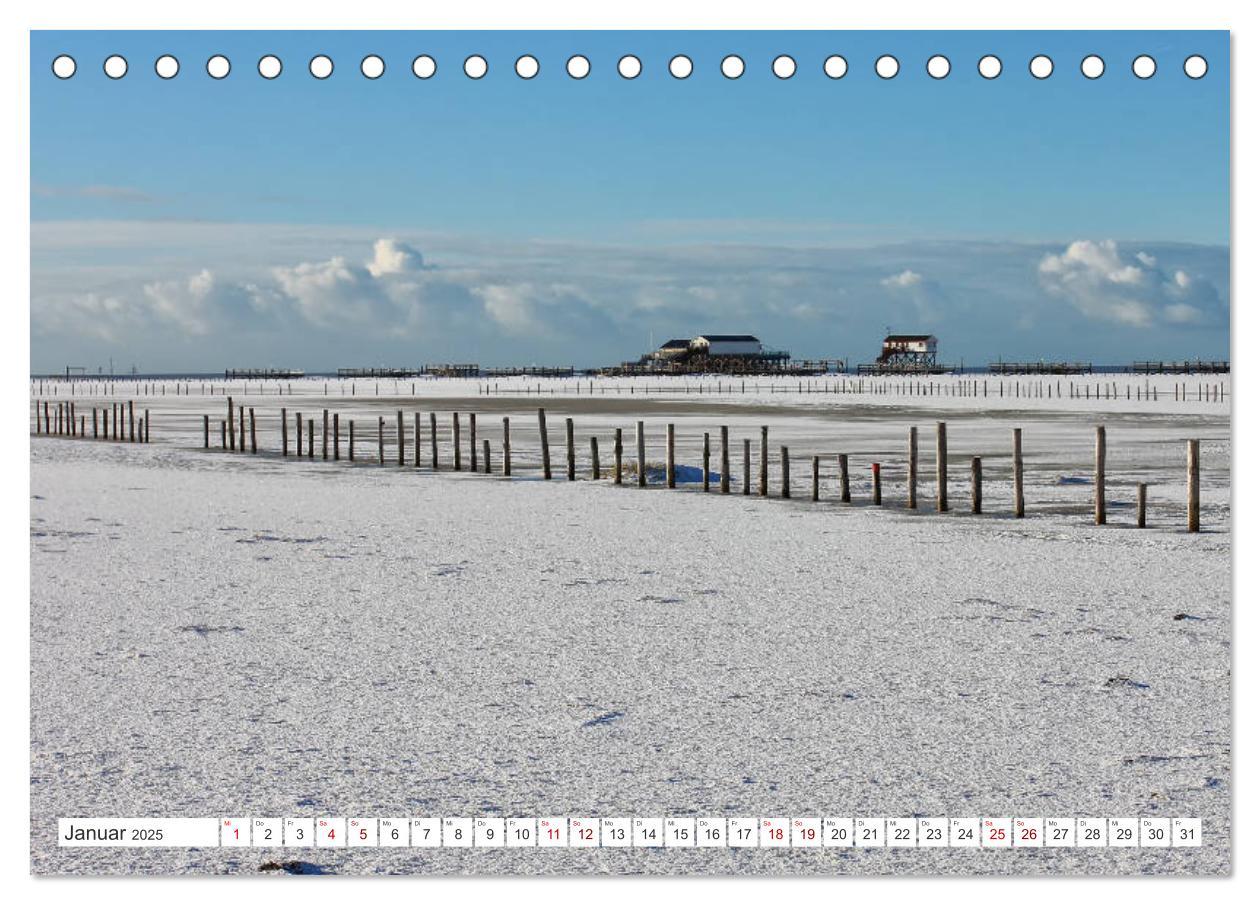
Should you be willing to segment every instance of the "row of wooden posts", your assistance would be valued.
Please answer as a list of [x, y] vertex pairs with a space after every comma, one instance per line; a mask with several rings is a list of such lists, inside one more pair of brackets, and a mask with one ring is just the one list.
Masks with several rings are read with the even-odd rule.
[[[221, 448], [244, 452], [258, 452], [255, 411], [235, 404], [231, 397], [227, 398], [227, 417], [219, 422]], [[1197, 532], [1200, 526], [1199, 483], [1199, 440], [1188, 440], [1187, 445], [1187, 530]], [[947, 423], [935, 423], [936, 511], [949, 512]], [[1094, 523], [1106, 525], [1106, 430], [1097, 425], [1095, 446]], [[1012, 513], [1017, 519], [1025, 516], [1022, 428], [1012, 428]], [[919, 430], [911, 425], [908, 435], [907, 509], [918, 509], [919, 461]], [[341, 459], [341, 415], [322, 411], [321, 458]], [[295, 455], [315, 459], [316, 420], [294, 412]], [[983, 512], [983, 457], [970, 459], [970, 509], [975, 515]], [[769, 427], [761, 426], [757, 495], [765, 497], [769, 492]], [[719, 491], [730, 494], [732, 471], [728, 427], [721, 426]], [[636, 479], [639, 487], [648, 485], [644, 421], [636, 422]], [[545, 408], [537, 409], [544, 480], [552, 480], [553, 474]], [[565, 418], [567, 480], [577, 480], [577, 466], [574, 420]], [[676, 487], [675, 425], [666, 424], [666, 487]], [[479, 471], [476, 413], [467, 414], [469, 471]], [[624, 447], [621, 428], [614, 429], [612, 482], [622, 484]], [[852, 502], [848, 455], [837, 454], [841, 503]], [[742, 440], [742, 494], [752, 495], [751, 439]], [[512, 475], [510, 418], [502, 417], [502, 475]], [[453, 470], [463, 470], [460, 413], [452, 413]], [[404, 412], [395, 412], [397, 466], [407, 465]], [[780, 446], [780, 497], [791, 498], [789, 448]], [[431, 468], [439, 469], [438, 413], [430, 412], [429, 421]], [[1136, 484], [1136, 527], [1146, 528], [1147, 483]], [[711, 490], [711, 460], [710, 433], [703, 433], [703, 491]], [[413, 467], [422, 466], [421, 413], [414, 412]], [[378, 416], [376, 438], [378, 465], [386, 464], [386, 418]], [[871, 463], [872, 504], [883, 505], [880, 462]], [[602, 479], [598, 437], [589, 438], [592, 479]], [[811, 500], [821, 500], [820, 456], [812, 456]], [[289, 456], [289, 421], [287, 409], [281, 409], [281, 455]], [[491, 441], [481, 439], [481, 471], [491, 474]], [[348, 460], [356, 461], [355, 421], [348, 420]], [[210, 448], [210, 415], [203, 415], [203, 447]]]
[[[116, 441], [148, 443], [150, 436], [150, 412], [146, 408], [137, 423], [134, 399], [123, 402], [112, 403], [107, 407], [91, 407], [91, 438]], [[36, 434], [85, 438], [89, 436], [87, 423], [88, 415], [79, 413], [73, 401], [52, 403], [45, 401], [35, 400], [35, 420]]]

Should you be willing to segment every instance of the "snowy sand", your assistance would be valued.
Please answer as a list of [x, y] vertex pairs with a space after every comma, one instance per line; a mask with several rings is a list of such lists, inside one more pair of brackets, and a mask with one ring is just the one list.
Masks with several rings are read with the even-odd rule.
[[[885, 484], [885, 508], [818, 503], [536, 480], [525, 445], [520, 479], [199, 451], [199, 411], [218, 411], [223, 398], [177, 397], [186, 433], [162, 435], [157, 396], [152, 446], [31, 438], [32, 866], [37, 873], [254, 872], [267, 860], [296, 857], [335, 873], [1222, 873], [1230, 868], [1230, 563], [1228, 406], [1152, 403], [1140, 411], [976, 411], [949, 412], [952, 454], [1005, 449], [1012, 422], [1026, 426], [1030, 519], [1010, 520], [1003, 485], [992, 487], [993, 516], [930, 513], [931, 420], [944, 412], [907, 399], [887, 412], [805, 405], [766, 415], [786, 397], [761, 398], [744, 418], [694, 397], [645, 411], [658, 426], [678, 419], [693, 463], [696, 430], [726, 423], [742, 438], [769, 420], [773, 441], [885, 458], [904, 450], [904, 425], [921, 425], [921, 511], [906, 513], [901, 484]], [[56, 816], [479, 816], [644, 816], [1202, 816], [1207, 844], [1199, 850], [512, 851], [66, 850], [54, 846]], [[1088, 524], [1089, 489], [1059, 478], [1090, 473], [1093, 422], [1106, 418], [1120, 476], [1160, 482], [1153, 530], [1136, 532], [1121, 498], [1108, 528]], [[1204, 534], [1178, 531], [1185, 436], [1205, 436]], [[632, 416], [583, 395], [579, 424], [590, 432], [633, 425]], [[486, 413], [494, 397], [470, 397], [461, 407]], [[248, 403], [293, 406], [290, 396]]]

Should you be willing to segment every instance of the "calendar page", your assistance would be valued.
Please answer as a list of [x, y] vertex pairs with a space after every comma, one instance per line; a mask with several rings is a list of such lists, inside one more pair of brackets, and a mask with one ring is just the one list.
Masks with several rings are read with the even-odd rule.
[[1230, 38], [1228, 31], [727, 30], [708, 30], [36, 30], [29, 33], [30, 871], [36, 875], [289, 875], [1222, 876], [1233, 870], [1232, 665]]

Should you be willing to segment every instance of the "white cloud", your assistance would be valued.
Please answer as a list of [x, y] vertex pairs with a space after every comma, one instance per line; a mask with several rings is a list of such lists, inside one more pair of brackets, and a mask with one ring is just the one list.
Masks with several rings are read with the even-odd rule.
[[1208, 322], [1219, 316], [1223, 306], [1214, 286], [1181, 270], [1168, 274], [1161, 270], [1154, 255], [1139, 251], [1131, 256], [1125, 255], [1114, 240], [1093, 241], [1073, 241], [1061, 254], [1045, 254], [1039, 263], [1038, 272], [1043, 287], [1053, 296], [1065, 299], [1078, 311], [1092, 320], [1105, 321], [1132, 327], [1149, 328], [1159, 322], [1182, 325]]
[[889, 276], [881, 280], [881, 284], [887, 287], [904, 289], [916, 286], [923, 282], [923, 278], [921, 274], [911, 270], [907, 269], [897, 274]]

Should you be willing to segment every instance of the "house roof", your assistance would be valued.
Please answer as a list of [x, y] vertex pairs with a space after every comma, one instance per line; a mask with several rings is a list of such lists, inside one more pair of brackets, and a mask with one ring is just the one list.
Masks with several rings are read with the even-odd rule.
[[686, 339], [672, 339], [660, 345], [660, 349], [685, 349], [690, 347], [690, 341]]
[[937, 337], [927, 334], [889, 334], [884, 341], [885, 343], [894, 342], [913, 342], [934, 341]]
[[757, 337], [750, 335], [701, 334], [698, 338], [711, 342], [760, 342]]

